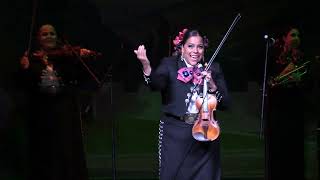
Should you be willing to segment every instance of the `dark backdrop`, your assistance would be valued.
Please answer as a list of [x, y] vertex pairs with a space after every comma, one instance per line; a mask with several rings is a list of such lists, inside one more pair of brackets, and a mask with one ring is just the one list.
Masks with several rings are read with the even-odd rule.
[[[303, 44], [306, 53], [311, 56], [320, 55], [319, 44], [319, 27], [317, 22], [318, 12], [317, 6], [308, 1], [296, 3], [288, 0], [275, 1], [265, 0], [255, 2], [246, 0], [236, 1], [229, 0], [216, 2], [211, 0], [201, 0], [197, 1], [189, 0], [147, 1], [149, 0], [129, 1], [73, 0], [3, 0], [1, 4], [0, 13], [1, 27], [0, 31], [2, 35], [0, 68], [1, 80], [1, 114], [0, 126], [2, 142], [6, 142], [1, 150], [9, 155], [1, 153], [0, 157], [7, 160], [2, 162], [9, 162], [9, 168], [16, 174], [23, 173], [24, 167], [23, 148], [25, 144], [22, 115], [17, 113], [23, 105], [23, 99], [15, 83], [14, 75], [19, 65], [19, 58], [28, 47], [30, 41], [35, 41], [30, 36], [42, 23], [50, 23], [56, 26], [59, 35], [72, 44], [78, 45], [101, 52], [103, 56], [99, 62], [90, 65], [102, 81], [111, 68], [113, 83], [119, 85], [119, 90], [129, 93], [137, 92], [143, 80], [141, 74], [141, 68], [132, 51], [141, 43], [146, 44], [152, 65], [157, 66], [163, 56], [168, 56], [172, 51], [171, 42], [180, 30], [186, 27], [193, 27], [198, 28], [206, 34], [210, 41], [210, 48], [206, 55], [207, 59], [211, 56], [237, 13], [241, 13], [242, 17], [218, 54], [217, 59], [222, 65], [229, 88], [233, 92], [248, 92], [248, 82], [253, 81], [261, 84], [265, 42], [263, 37], [266, 33], [272, 37], [277, 26], [290, 22], [297, 24], [302, 28]], [[89, 89], [95, 85], [91, 77], [84, 73], [84, 83]], [[33, 17], [34, 18], [34, 29], [30, 29]]]

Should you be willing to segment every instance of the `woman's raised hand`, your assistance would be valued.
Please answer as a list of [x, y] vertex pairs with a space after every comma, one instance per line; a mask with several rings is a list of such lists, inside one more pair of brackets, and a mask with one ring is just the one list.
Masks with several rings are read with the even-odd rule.
[[144, 45], [141, 45], [137, 48], [139, 49], [134, 50], [134, 52], [137, 56], [137, 58], [141, 63], [143, 66], [143, 70], [145, 74], [145, 75], [149, 75], [151, 74], [151, 70], [150, 61], [149, 61], [147, 56], [146, 54], [146, 50]]
[[150, 63], [149, 62], [149, 61], [146, 54], [146, 50], [144, 45], [141, 45], [137, 48], [139, 49], [134, 50], [134, 52], [137, 56], [137, 57], [142, 64]]

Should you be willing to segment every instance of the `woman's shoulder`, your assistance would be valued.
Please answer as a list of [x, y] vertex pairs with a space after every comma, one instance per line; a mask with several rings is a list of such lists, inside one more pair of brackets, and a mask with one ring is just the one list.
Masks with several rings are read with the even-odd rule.
[[178, 56], [165, 56], [167, 57], [163, 57], [162, 60], [163, 61], [176, 61], [178, 58]]
[[175, 64], [177, 62], [178, 58], [177, 56], [167, 56], [169, 57], [165, 57], [161, 59], [161, 63], [170, 64]]

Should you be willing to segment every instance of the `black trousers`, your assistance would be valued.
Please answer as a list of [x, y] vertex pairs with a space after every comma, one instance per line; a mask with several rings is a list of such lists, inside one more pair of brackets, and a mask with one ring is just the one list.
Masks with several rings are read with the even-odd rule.
[[269, 93], [268, 108], [267, 112], [266, 127], [266, 169], [267, 167], [266, 175], [268, 180], [285, 179], [304, 179], [304, 114], [304, 105], [302, 97], [298, 90], [290, 89], [277, 89]]

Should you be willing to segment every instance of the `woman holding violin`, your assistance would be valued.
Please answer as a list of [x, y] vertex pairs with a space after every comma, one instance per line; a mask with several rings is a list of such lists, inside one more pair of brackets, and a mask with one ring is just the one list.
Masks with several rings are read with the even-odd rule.
[[[220, 152], [219, 148], [220, 138], [217, 136], [211, 139], [211, 126], [200, 125], [197, 130], [197, 122], [204, 122], [204, 124], [213, 124], [218, 128], [215, 109], [223, 109], [227, 107], [229, 102], [229, 96], [223, 74], [221, 68], [218, 63], [213, 63], [209, 69], [205, 69], [204, 58], [205, 49], [208, 45], [208, 40], [197, 30], [191, 30], [185, 29], [175, 38], [174, 43], [176, 52], [173, 56], [163, 58], [159, 66], [155, 70], [150, 66], [150, 62], [147, 56], [145, 46], [141, 45], [134, 51], [142, 65], [146, 84], [153, 90], [161, 91], [162, 97], [162, 114], [159, 127], [159, 175], [162, 180], [174, 179], [195, 180], [199, 179], [204, 180], [219, 180], [221, 176]], [[195, 133], [203, 131], [205, 134], [194, 134], [193, 130]], [[208, 88], [203, 92], [204, 86]]]
[[77, 90], [80, 73], [85, 73], [82, 63], [81, 58], [87, 58], [94, 54], [93, 51], [63, 44], [59, 42], [55, 28], [51, 24], [46, 24], [41, 26], [37, 35], [37, 43], [32, 52], [27, 51], [20, 60], [20, 75], [19, 77], [22, 87], [27, 94], [27, 107], [26, 105], [29, 142], [29, 160], [30, 164], [28, 174], [28, 178], [34, 180], [36, 179], [57, 180], [71, 179], [84, 180], [88, 179], [84, 148], [82, 138], [82, 130], [77, 99]]

